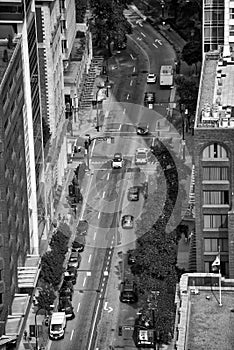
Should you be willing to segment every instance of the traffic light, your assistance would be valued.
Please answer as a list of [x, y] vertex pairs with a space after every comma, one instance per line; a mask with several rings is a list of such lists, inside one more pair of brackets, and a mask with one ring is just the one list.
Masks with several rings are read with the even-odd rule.
[[35, 325], [29, 325], [29, 336], [31, 337], [35, 337], [36, 335], [36, 330]]
[[90, 149], [89, 148], [89, 141], [87, 140], [85, 140], [84, 145], [86, 150]]

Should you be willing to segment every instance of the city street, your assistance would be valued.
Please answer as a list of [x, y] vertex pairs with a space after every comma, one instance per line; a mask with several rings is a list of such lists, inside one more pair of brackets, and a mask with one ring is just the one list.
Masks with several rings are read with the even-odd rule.
[[[166, 120], [167, 111], [171, 90], [159, 90], [159, 72], [161, 64], [173, 64], [176, 56], [170, 45], [147, 23], [134, 26], [133, 34], [128, 38], [128, 46], [127, 50], [117, 54], [109, 60], [109, 78], [113, 84], [111, 100], [108, 104], [108, 110], [103, 111], [106, 117], [100, 137], [96, 136], [91, 143], [89, 150], [89, 164], [90, 168], [88, 185], [84, 198], [84, 205], [81, 219], [87, 220], [89, 224], [85, 250], [82, 254], [82, 261], [78, 273], [73, 302], [75, 316], [74, 320], [68, 322], [64, 340], [57, 342], [51, 342], [51, 349], [55, 350], [70, 349], [106, 349], [110, 347], [122, 347], [126, 349], [136, 349], [132, 337], [134, 321], [137, 315], [138, 309], [136, 305], [132, 306], [119, 302], [120, 286], [122, 275], [122, 259], [129, 249], [134, 249], [136, 237], [135, 233], [136, 223], [140, 216], [143, 209], [144, 199], [141, 193], [138, 202], [129, 202], [127, 195], [128, 189], [134, 185], [141, 186], [145, 181], [150, 184], [150, 180], [157, 170], [158, 163], [150, 154], [150, 146], [154, 144], [156, 138], [173, 140], [173, 147], [178, 151], [180, 144], [180, 136]], [[147, 148], [149, 162], [145, 165], [135, 166], [135, 153], [138, 148]], [[153, 92], [157, 95], [153, 111], [143, 106], [144, 92]], [[133, 228], [126, 230], [121, 227], [121, 220], [124, 215], [131, 215], [135, 218]], [[121, 153], [123, 157], [123, 167], [119, 169], [112, 169], [112, 161], [115, 153]], [[141, 121], [149, 125], [149, 133], [145, 136], [137, 135], [136, 128]], [[157, 84], [146, 84], [147, 73], [156, 73], [158, 78]], [[124, 332], [121, 337], [118, 333], [119, 326], [123, 327]], [[154, 203], [160, 208], [165, 203]], [[155, 191], [155, 187], [149, 190]]]

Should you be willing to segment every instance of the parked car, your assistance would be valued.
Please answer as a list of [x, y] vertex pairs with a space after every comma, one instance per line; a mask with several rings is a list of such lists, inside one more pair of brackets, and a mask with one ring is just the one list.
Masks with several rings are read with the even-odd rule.
[[122, 228], [125, 229], [132, 229], [134, 225], [134, 217], [131, 215], [124, 215], [122, 218]]
[[149, 125], [146, 123], [145, 123], [141, 122], [143, 123], [139, 123], [137, 127], [137, 134], [140, 135], [147, 135], [149, 132]]
[[139, 199], [139, 195], [140, 191], [138, 186], [134, 186], [130, 188], [129, 188], [128, 192], [128, 196], [127, 196], [129, 201], [138, 201]]
[[148, 149], [146, 148], [139, 148], [136, 150], [135, 157], [135, 164], [138, 165], [143, 165], [147, 164], [148, 153]]
[[77, 226], [77, 230], [76, 228], [77, 234], [82, 235], [86, 235], [88, 231], [89, 225], [87, 220], [80, 220]]
[[122, 155], [121, 153], [118, 153], [114, 154], [114, 156], [112, 162], [112, 168], [115, 169], [119, 169], [123, 167], [123, 160]]
[[157, 75], [153, 73], [149, 73], [147, 76], [147, 83], [156, 83], [157, 79]]
[[65, 312], [66, 318], [69, 319], [73, 319], [75, 316], [73, 309], [73, 307], [71, 301], [67, 300], [62, 300], [60, 301], [59, 302], [58, 311], [61, 312]]
[[81, 237], [76, 237], [72, 244], [72, 252], [83, 252], [85, 247], [85, 241], [84, 236], [79, 236]]
[[73, 283], [71, 284], [75, 284], [76, 282], [77, 274], [77, 270], [76, 268], [71, 266], [70, 268], [69, 266], [64, 274], [64, 279], [65, 281], [69, 281]]
[[68, 265], [68, 267], [72, 267], [79, 268], [81, 260], [81, 254], [80, 256], [79, 252], [72, 252], [69, 258]]

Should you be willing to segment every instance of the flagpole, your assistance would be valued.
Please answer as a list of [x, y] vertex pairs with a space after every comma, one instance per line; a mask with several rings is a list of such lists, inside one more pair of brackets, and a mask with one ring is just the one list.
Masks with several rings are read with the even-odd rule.
[[221, 266], [220, 251], [220, 245], [219, 247], [219, 262], [220, 260], [219, 269], [219, 304], [220, 308], [222, 306], [222, 302], [221, 289]]

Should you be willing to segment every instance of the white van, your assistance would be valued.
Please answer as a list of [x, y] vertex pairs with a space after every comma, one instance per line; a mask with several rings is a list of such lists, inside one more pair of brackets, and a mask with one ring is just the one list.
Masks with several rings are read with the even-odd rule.
[[66, 323], [66, 316], [65, 312], [54, 312], [52, 314], [49, 331], [49, 335], [52, 340], [57, 340], [63, 338], [65, 333]]

